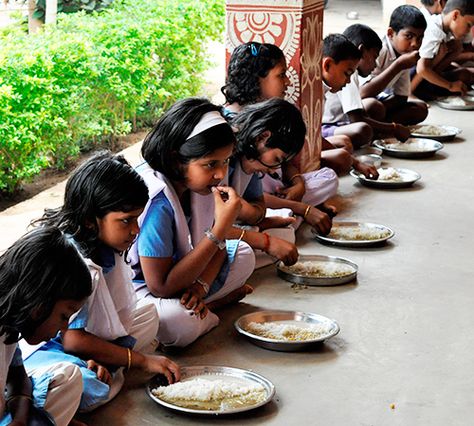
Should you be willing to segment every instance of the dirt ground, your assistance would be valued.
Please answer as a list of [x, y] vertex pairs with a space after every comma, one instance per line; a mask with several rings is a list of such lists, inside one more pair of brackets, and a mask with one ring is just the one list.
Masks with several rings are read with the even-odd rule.
[[[15, 194], [6, 196], [0, 195], [0, 212], [20, 202], [24, 201], [49, 188], [66, 179], [70, 173], [74, 168], [92, 155], [95, 151], [84, 152], [78, 157], [70, 161], [65, 169], [58, 170], [53, 168], [45, 170], [35, 177], [29, 182], [25, 182]], [[140, 141], [145, 137], [147, 130], [143, 130], [120, 137], [113, 147], [103, 147], [109, 149], [114, 152], [118, 152]]]

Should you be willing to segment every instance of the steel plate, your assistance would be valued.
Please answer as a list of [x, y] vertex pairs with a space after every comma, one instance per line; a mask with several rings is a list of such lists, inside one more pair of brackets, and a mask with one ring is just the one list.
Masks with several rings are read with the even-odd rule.
[[[426, 123], [425, 124], [421, 124], [413, 126], [410, 126], [411, 134], [413, 137], [422, 138], [426, 138], [444, 142], [453, 140], [458, 135], [463, 131], [455, 126], [439, 125], [433, 125]], [[424, 134], [417, 131], [424, 126], [433, 126], [444, 132], [442, 135]]]
[[438, 151], [443, 148], [443, 144], [440, 142], [432, 139], [422, 138], [409, 138], [404, 144], [419, 143], [423, 145], [423, 150], [419, 150], [411, 151], [388, 146], [388, 145], [393, 144], [403, 144], [401, 143], [395, 139], [391, 139], [379, 140], [374, 141], [374, 145], [378, 147], [383, 150], [384, 154], [394, 157], [412, 159], [429, 157], [434, 155]]
[[383, 244], [388, 240], [394, 236], [394, 231], [388, 227], [379, 224], [359, 222], [334, 222], [332, 227], [356, 227], [364, 225], [370, 228], [375, 228], [383, 230], [387, 230], [391, 233], [386, 237], [377, 239], [369, 240], [345, 240], [333, 238], [329, 236], [325, 236], [317, 234], [315, 230], [312, 231], [315, 236], [316, 240], [322, 243], [332, 245], [344, 247], [357, 248], [375, 246]]
[[396, 168], [397, 172], [402, 175], [403, 181], [378, 180], [374, 180], [365, 178], [365, 176], [355, 170], [351, 170], [350, 174], [355, 178], [362, 184], [366, 186], [375, 188], [384, 189], [395, 189], [406, 188], [411, 186], [422, 177], [420, 174], [414, 171], [408, 169], [400, 168]]
[[[452, 110], [474, 110], [474, 99], [471, 97], [463, 97], [455, 96], [453, 97], [449, 97], [437, 100], [436, 103], [442, 108]], [[459, 98], [463, 99], [468, 103], [465, 105], [456, 105], [449, 102], [449, 98]]]
[[[340, 329], [336, 321], [317, 314], [292, 311], [259, 311], [241, 316], [234, 324], [238, 332], [247, 338], [253, 343], [267, 349], [279, 351], [292, 351], [305, 350], [330, 338], [339, 333]], [[287, 322], [299, 325], [305, 324], [312, 325], [322, 325], [328, 332], [324, 335], [317, 339], [300, 341], [284, 341], [267, 338], [254, 334], [247, 330], [247, 325], [252, 322], [262, 323], [267, 322], [277, 322], [275, 323]]]
[[160, 405], [173, 410], [185, 413], [208, 415], [227, 415], [252, 410], [268, 403], [273, 397], [275, 393], [275, 388], [272, 382], [260, 375], [252, 371], [237, 368], [221, 366], [211, 366], [195, 366], [181, 367], [181, 382], [199, 377], [212, 380], [213, 378], [241, 384], [259, 384], [264, 387], [266, 395], [265, 400], [252, 405], [242, 407], [219, 410], [208, 410], [192, 409], [176, 405], [163, 400], [153, 394], [152, 390], [159, 386], [168, 385], [165, 376], [161, 375], [154, 376], [147, 384], [146, 391], [151, 399]]
[[302, 262], [309, 261], [313, 261], [344, 264], [351, 266], [353, 270], [353, 273], [340, 277], [314, 277], [306, 275], [293, 273], [281, 262], [277, 265], [277, 272], [280, 277], [290, 282], [298, 284], [313, 286], [328, 286], [345, 284], [354, 281], [357, 275], [358, 267], [356, 264], [349, 260], [339, 257], [319, 255], [300, 255], [298, 261]]

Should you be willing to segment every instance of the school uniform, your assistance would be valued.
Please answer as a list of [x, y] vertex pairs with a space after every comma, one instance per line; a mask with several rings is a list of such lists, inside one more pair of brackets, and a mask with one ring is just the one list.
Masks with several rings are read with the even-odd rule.
[[[386, 34], [382, 39], [382, 47], [379, 55], [376, 60], [376, 67], [368, 77], [363, 78], [361, 77], [359, 81], [361, 85], [363, 85], [382, 73], [396, 61], [397, 55], [390, 41], [389, 37]], [[392, 95], [407, 97], [410, 95], [410, 69], [405, 69], [396, 74], [383, 91], [375, 97], [380, 100], [383, 100]]]
[[[214, 194], [204, 196], [191, 192], [191, 212], [189, 217], [185, 215], [173, 186], [165, 176], [151, 168], [145, 163], [137, 168], [137, 172], [142, 176], [148, 186], [150, 198], [143, 213], [139, 218], [140, 234], [130, 250], [130, 259], [135, 273], [134, 282], [137, 297], [155, 305], [160, 315], [160, 326], [157, 337], [161, 345], [185, 347], [218, 325], [220, 319], [210, 311], [203, 320], [194, 314], [180, 303], [180, 298], [162, 298], [153, 296], [147, 288], [140, 263], [140, 257], [171, 258], [177, 262], [188, 253], [205, 237], [205, 230], [212, 227], [214, 219]], [[227, 240], [227, 258], [218, 275], [210, 287], [210, 291], [203, 301], [210, 302], [222, 298], [233, 291], [243, 286], [254, 269], [255, 259], [251, 248], [245, 242], [234, 240]]]
[[363, 110], [362, 99], [359, 92], [359, 76], [356, 70], [352, 75], [349, 83], [341, 90], [336, 93], [328, 91], [325, 94], [325, 99], [322, 122], [322, 133], [324, 138], [333, 136], [336, 128], [340, 126], [350, 124], [351, 122], [347, 114], [352, 111]]
[[[130, 349], [148, 352], [153, 349], [153, 342], [159, 325], [157, 311], [153, 305], [138, 304], [131, 279], [132, 271], [121, 256], [105, 245], [101, 251], [101, 266], [89, 259], [85, 259], [92, 276], [93, 290], [87, 301], [78, 313], [73, 316], [69, 324], [69, 329], [81, 329], [102, 339]], [[106, 366], [112, 374], [112, 382], [110, 386], [98, 380], [95, 372], [87, 369], [87, 360], [66, 352], [62, 343], [62, 339], [60, 334], [25, 356], [25, 366], [28, 372], [47, 366], [54, 362], [66, 361], [78, 366], [82, 375], [84, 386], [79, 409], [85, 412], [90, 411], [107, 402], [117, 395], [123, 385], [124, 380], [123, 367]]]
[[[58, 364], [52, 364], [36, 370], [30, 373], [30, 378], [32, 382], [32, 396], [34, 406], [39, 408], [45, 410], [58, 426], [67, 426], [74, 416], [78, 407], [83, 387], [82, 384], [82, 378], [78, 367], [69, 363], [60, 363]], [[7, 376], [10, 366], [17, 367], [23, 365], [22, 354], [17, 343], [5, 345], [3, 335], [0, 339], [0, 390], [0, 426], [9, 425], [12, 420], [11, 415], [7, 411], [4, 392], [6, 385]]]

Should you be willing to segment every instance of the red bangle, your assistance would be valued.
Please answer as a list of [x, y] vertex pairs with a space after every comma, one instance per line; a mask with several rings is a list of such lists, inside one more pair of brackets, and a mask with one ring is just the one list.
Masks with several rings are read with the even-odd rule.
[[270, 244], [270, 236], [266, 233], [262, 232], [262, 234], [264, 237], [264, 244], [263, 251], [266, 252], [268, 251]]

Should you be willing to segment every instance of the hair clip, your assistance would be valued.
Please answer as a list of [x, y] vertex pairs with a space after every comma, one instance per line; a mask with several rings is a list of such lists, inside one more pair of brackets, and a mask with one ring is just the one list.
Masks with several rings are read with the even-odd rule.
[[256, 57], [257, 55], [258, 57], [258, 51], [256, 45], [252, 43], [250, 46], [252, 56]]

